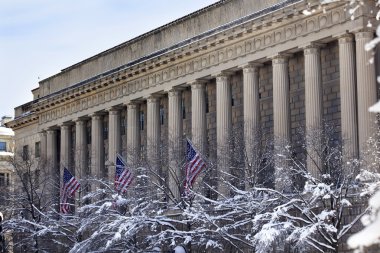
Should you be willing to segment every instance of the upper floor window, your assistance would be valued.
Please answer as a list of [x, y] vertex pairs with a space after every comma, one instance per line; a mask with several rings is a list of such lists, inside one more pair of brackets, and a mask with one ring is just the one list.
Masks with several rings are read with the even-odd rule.
[[144, 130], [144, 113], [142, 110], [140, 113], [140, 130]]
[[160, 117], [160, 121], [161, 125], [164, 125], [164, 116], [165, 112], [163, 107], [161, 106], [159, 111]]
[[108, 138], [109, 131], [109, 127], [108, 120], [106, 121], [104, 121], [103, 130], [104, 140], [107, 140]]
[[182, 118], [185, 119], [186, 119], [186, 110], [184, 98], [182, 98], [181, 102], [182, 114]]
[[7, 151], [6, 148], [6, 142], [1, 142], [0, 140], [0, 151]]
[[10, 182], [9, 175], [8, 173], [0, 173], [0, 186], [9, 186]]
[[24, 161], [30, 160], [29, 159], [29, 149], [28, 145], [24, 145], [22, 151], [22, 157]]
[[208, 85], [206, 85], [205, 88], [205, 106], [206, 108], [205, 109], [207, 114], [209, 111], [209, 102], [208, 89]]
[[120, 131], [121, 135], [125, 135], [126, 131], [126, 121], [125, 117], [120, 117]]
[[40, 151], [41, 147], [40, 146], [40, 142], [35, 142], [35, 157], [38, 158], [40, 157]]

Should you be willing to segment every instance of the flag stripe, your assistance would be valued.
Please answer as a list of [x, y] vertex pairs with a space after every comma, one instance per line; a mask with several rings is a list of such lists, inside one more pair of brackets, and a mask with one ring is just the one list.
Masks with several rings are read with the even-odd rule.
[[70, 210], [70, 206], [68, 202], [68, 198], [71, 198], [79, 188], [80, 184], [73, 175], [69, 172], [67, 168], [64, 168], [63, 179], [63, 181], [61, 193], [61, 198], [60, 211], [65, 214], [69, 212]]

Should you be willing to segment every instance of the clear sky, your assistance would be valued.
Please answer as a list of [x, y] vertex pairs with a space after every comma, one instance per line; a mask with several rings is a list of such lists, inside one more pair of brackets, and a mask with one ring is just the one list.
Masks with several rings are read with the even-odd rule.
[[13, 108], [32, 100], [31, 90], [37, 87], [39, 81], [57, 73], [62, 69], [100, 52], [153, 29], [213, 3], [218, 0], [65, 0], [61, 1], [53, 0], [0, 0], [0, 116], [5, 115], [14, 116]]

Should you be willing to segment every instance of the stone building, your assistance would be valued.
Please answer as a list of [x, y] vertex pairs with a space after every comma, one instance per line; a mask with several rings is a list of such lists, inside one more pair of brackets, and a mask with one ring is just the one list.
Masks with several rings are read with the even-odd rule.
[[[58, 175], [63, 166], [73, 167], [78, 178], [88, 175], [112, 177], [113, 169], [105, 164], [114, 161], [116, 153], [121, 153], [133, 167], [134, 159], [144, 153], [148, 161], [154, 161], [160, 158], [160, 144], [167, 143], [169, 151], [167, 159], [172, 166], [179, 163], [183, 137], [188, 136], [201, 153], [216, 156], [218, 162], [216, 174], [229, 169], [229, 142], [233, 129], [243, 125], [247, 157], [253, 157], [252, 143], [256, 132], [263, 131], [278, 139], [274, 149], [295, 139], [298, 127], [303, 126], [306, 132], [322, 127], [323, 122], [334, 123], [337, 133], [344, 141], [348, 157], [359, 157], [359, 151], [374, 130], [374, 115], [368, 112], [368, 107], [377, 101], [376, 64], [368, 64], [373, 54], [364, 50], [364, 45], [374, 37], [374, 29], [368, 26], [369, 21], [376, 28], [374, 1], [368, 1], [357, 9], [352, 18], [345, 1], [330, 1], [321, 7], [321, 1], [309, 0], [268, 0], [262, 1], [227, 0], [218, 2], [68, 67], [55, 75], [39, 82], [39, 86], [32, 91], [34, 100], [15, 108], [15, 119], [7, 124], [16, 132], [16, 151], [47, 160], [52, 174]], [[307, 160], [310, 172], [317, 174], [316, 163]]]
[[13, 191], [14, 183], [13, 185], [14, 179], [13, 181], [14, 173], [14, 169], [11, 163], [11, 159], [13, 158], [14, 154], [14, 133], [12, 129], [5, 127], [5, 123], [9, 122], [13, 118], [5, 116], [1, 118], [0, 127], [0, 196], [1, 194], [0, 203], [0, 210], [3, 214], [7, 214], [7, 207], [6, 196]]

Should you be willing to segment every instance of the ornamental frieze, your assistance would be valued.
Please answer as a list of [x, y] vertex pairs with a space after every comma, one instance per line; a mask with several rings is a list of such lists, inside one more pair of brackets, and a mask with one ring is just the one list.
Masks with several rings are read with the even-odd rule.
[[209, 52], [203, 53], [198, 52], [196, 57], [189, 59], [183, 58], [182, 62], [161, 69], [150, 73], [144, 71], [140, 71], [140, 76], [132, 80], [128, 78], [119, 82], [111, 84], [105, 90], [99, 91], [95, 94], [84, 98], [77, 98], [77, 100], [66, 105], [66, 109], [54, 109], [40, 113], [40, 124], [55, 120], [58, 118], [71, 115], [103, 103], [154, 87], [190, 74], [218, 65], [226, 63], [237, 58], [263, 50], [294, 39], [298, 37], [305, 36], [347, 21], [345, 6], [341, 6], [315, 15], [310, 17], [305, 17], [296, 21], [293, 19], [288, 23], [265, 32], [258, 30], [250, 32], [246, 32], [242, 35], [233, 38], [238, 41], [232, 44], [233, 40], [229, 39], [225, 39], [225, 44], [221, 43], [213, 44], [218, 47]]

